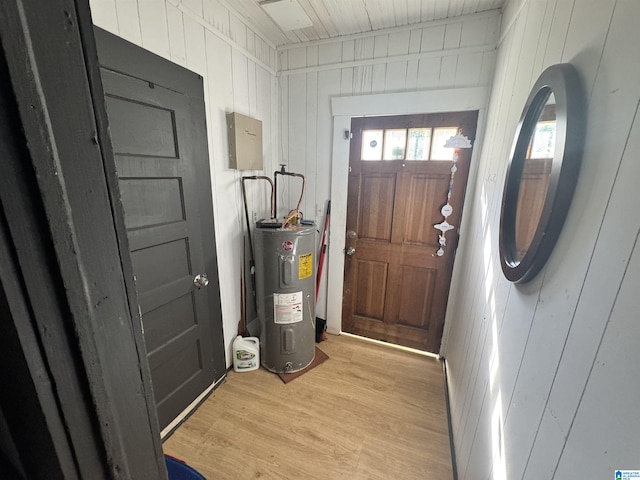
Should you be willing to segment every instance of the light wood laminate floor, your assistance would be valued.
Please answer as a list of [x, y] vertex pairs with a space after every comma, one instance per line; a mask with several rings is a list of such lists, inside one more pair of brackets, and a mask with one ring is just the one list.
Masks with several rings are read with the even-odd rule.
[[230, 372], [228, 378], [164, 444], [164, 451], [187, 462], [209, 479], [296, 479], [439, 480], [452, 478], [443, 378], [440, 362], [435, 359], [350, 337], [329, 335], [319, 346], [330, 358], [325, 363], [287, 384], [265, 369], [242, 373]]

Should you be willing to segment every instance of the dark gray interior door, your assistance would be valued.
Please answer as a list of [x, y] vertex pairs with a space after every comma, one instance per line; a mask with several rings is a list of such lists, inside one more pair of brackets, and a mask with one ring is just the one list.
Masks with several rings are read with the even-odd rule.
[[[163, 81], [153, 69], [143, 78], [140, 72], [116, 71], [103, 63], [101, 55], [103, 85], [122, 202], [143, 324], [145, 340], [160, 424], [163, 429], [202, 392], [225, 373], [218, 279], [213, 234], [213, 222], [203, 101], [197, 102], [188, 94], [163, 86]], [[169, 69], [181, 68], [167, 63]], [[196, 75], [185, 70], [185, 76]]]

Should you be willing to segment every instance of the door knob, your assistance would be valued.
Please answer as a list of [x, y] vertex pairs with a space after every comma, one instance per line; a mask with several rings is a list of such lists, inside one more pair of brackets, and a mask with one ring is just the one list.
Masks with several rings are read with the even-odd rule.
[[356, 250], [354, 247], [349, 247], [345, 249], [345, 254], [349, 256], [351, 256], [355, 254]]
[[204, 274], [199, 274], [194, 277], [194, 282], [193, 280], [194, 285], [198, 288], [205, 287], [209, 284], [209, 280], [206, 273], [202, 273]]
[[357, 233], [353, 230], [349, 230], [347, 233], [348, 238], [353, 239], [357, 237]]

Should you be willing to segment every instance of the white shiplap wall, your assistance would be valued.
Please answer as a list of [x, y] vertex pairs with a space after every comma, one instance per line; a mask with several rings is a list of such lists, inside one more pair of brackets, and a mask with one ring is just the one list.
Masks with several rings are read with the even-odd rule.
[[[240, 177], [261, 172], [239, 172], [229, 168], [225, 113], [234, 111], [260, 119], [263, 125], [264, 172], [273, 172], [277, 164], [277, 84], [275, 75], [277, 59], [275, 47], [246, 25], [226, 3], [213, 0], [90, 0], [94, 24], [203, 76], [204, 85], [216, 237], [227, 365], [231, 364], [230, 345], [237, 331], [240, 317], [240, 279], [243, 257], [244, 214], [240, 185]], [[267, 197], [264, 188], [248, 184], [250, 202], [259, 218], [268, 217]]]
[[[324, 222], [324, 212], [331, 193], [331, 164], [333, 123], [330, 99], [338, 97], [405, 92], [432, 91], [468, 87], [489, 87], [492, 81], [500, 26], [500, 12], [495, 10], [472, 15], [332, 39], [279, 48], [280, 69], [278, 73], [281, 98], [281, 157], [288, 170], [303, 173], [308, 178], [307, 190], [301, 209], [307, 218], [314, 219], [321, 226]], [[316, 313], [319, 317], [326, 318], [326, 270]], [[293, 206], [299, 192], [292, 187], [288, 201]]]
[[[443, 351], [447, 361], [459, 479], [479, 480], [490, 479], [613, 478], [615, 469], [640, 468], [640, 347], [640, 249], [638, 242], [640, 227], [639, 151], [640, 147], [640, 62], [636, 61], [640, 34], [640, 2], [630, 0], [511, 0], [505, 8], [486, 132], [479, 167], [468, 231], [462, 240], [463, 255], [457, 258]], [[562, 61], [576, 65], [587, 91], [587, 130], [582, 169], [574, 199], [560, 239], [546, 267], [532, 282], [518, 287], [507, 282], [501, 274], [497, 244], [501, 195], [510, 146], [521, 111], [531, 86], [545, 67]]]

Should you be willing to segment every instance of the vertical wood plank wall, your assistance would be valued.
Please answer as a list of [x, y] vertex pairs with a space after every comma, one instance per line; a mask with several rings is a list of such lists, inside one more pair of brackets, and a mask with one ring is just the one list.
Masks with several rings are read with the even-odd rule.
[[[240, 181], [242, 175], [262, 174], [260, 172], [239, 172], [229, 168], [225, 113], [234, 111], [260, 119], [263, 125], [264, 171], [273, 173], [277, 165], [277, 85], [275, 76], [277, 60], [276, 47], [253, 30], [222, 2], [210, 0], [90, 0], [93, 20], [96, 25], [201, 75], [204, 83], [210, 161], [223, 319], [227, 365], [231, 364], [230, 345], [237, 331], [240, 314], [240, 278], [243, 256], [244, 217]], [[248, 185], [249, 202], [257, 218], [268, 217], [268, 199], [266, 189], [255, 184]]]
[[[640, 468], [640, 387], [636, 373], [640, 358], [640, 303], [640, 249], [636, 247], [640, 226], [640, 190], [636, 186], [639, 175], [640, 122], [637, 117], [640, 94], [640, 63], [635, 61], [640, 40], [640, 3], [632, 0], [509, 0], [505, 6], [500, 33], [500, 16], [494, 12], [402, 29], [278, 49], [260, 36], [217, 0], [90, 0], [96, 24], [204, 76], [226, 346], [231, 343], [239, 316], [239, 282], [243, 227], [238, 173], [228, 168], [224, 112], [233, 110], [262, 119], [265, 130], [265, 172], [272, 172], [281, 161], [310, 179], [302, 211], [322, 225], [324, 204], [330, 197], [330, 168], [332, 137], [330, 97], [494, 84], [476, 183], [467, 189], [474, 197], [467, 210], [449, 304], [443, 352], [447, 358], [458, 471], [461, 479], [612, 478], [613, 468]], [[518, 118], [532, 84], [546, 66], [567, 61], [578, 67], [588, 95], [588, 127], [582, 171], [566, 225], [547, 267], [529, 284], [515, 287], [503, 279], [497, 255], [499, 211], [507, 159]], [[324, 313], [322, 295], [318, 313]], [[251, 198], [258, 204], [258, 191]]]
[[[640, 34], [640, 3], [629, 0], [509, 0], [505, 6], [492, 93], [472, 209], [464, 214], [472, 216], [456, 264], [443, 350], [448, 367], [454, 437], [459, 479], [489, 479], [614, 478], [614, 469], [640, 468], [640, 384], [637, 373], [640, 362], [640, 248], [637, 243], [640, 227], [639, 151], [640, 147], [640, 63], [636, 61]], [[575, 196], [563, 231], [547, 266], [531, 283], [520, 286], [511, 285], [502, 277], [497, 246], [500, 206], [506, 166], [515, 128], [531, 86], [545, 67], [558, 62], [570, 62], [578, 68], [587, 93], [587, 130], [583, 162]]]
[[[485, 86], [491, 86], [495, 66], [496, 48], [500, 27], [500, 11], [494, 10], [477, 14], [369, 33], [278, 48], [280, 65], [278, 73], [281, 103], [280, 126], [282, 163], [286, 163], [288, 169], [306, 175], [308, 180], [306, 193], [301, 209], [307, 218], [315, 219], [319, 226], [323, 225], [326, 205], [331, 193], [331, 159], [333, 140], [333, 122], [330, 102], [333, 97]], [[326, 273], [316, 312], [322, 318], [326, 318]], [[299, 191], [290, 189], [288, 203], [294, 205]]]
[[[204, 76], [210, 154], [223, 313], [227, 354], [240, 316], [239, 282], [242, 254], [243, 215], [239, 181], [241, 174], [228, 168], [225, 111], [236, 111], [262, 119], [265, 139], [265, 173], [271, 175], [280, 163], [286, 163], [288, 170], [306, 174], [308, 181], [302, 209], [306, 217], [323, 226], [327, 201], [330, 197], [332, 132], [330, 97], [491, 85], [500, 23], [500, 11], [492, 11], [371, 34], [348, 36], [345, 40], [309, 42], [303, 46], [276, 48], [220, 2], [213, 0], [90, 0], [95, 24]], [[292, 187], [281, 193], [278, 204], [295, 205], [299, 191], [292, 181]], [[252, 189], [249, 202], [254, 205], [266, 205], [264, 190]], [[326, 317], [326, 288], [322, 288], [317, 311], [318, 317]], [[266, 211], [257, 211], [258, 219], [266, 215]]]

